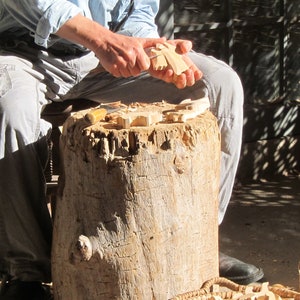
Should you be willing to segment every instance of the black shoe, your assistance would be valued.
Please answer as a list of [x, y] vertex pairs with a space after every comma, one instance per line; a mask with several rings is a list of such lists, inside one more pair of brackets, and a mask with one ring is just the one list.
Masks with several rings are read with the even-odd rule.
[[246, 285], [251, 283], [256, 282], [263, 278], [264, 274], [262, 269], [250, 264], [245, 263], [239, 260], [232, 257], [226, 255], [220, 252], [219, 255], [219, 268], [220, 276], [228, 279], [238, 284]]
[[17, 280], [10, 280], [12, 281], [2, 282], [1, 287], [0, 300], [49, 300], [53, 299], [50, 291], [49, 287], [43, 286], [41, 282], [34, 281], [32, 282], [28, 282]]

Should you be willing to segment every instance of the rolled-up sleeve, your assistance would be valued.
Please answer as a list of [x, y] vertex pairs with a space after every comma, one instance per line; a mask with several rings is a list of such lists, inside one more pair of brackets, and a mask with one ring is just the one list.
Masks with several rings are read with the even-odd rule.
[[153, 0], [140, 0], [134, 2], [134, 8], [131, 14], [126, 22], [119, 32], [119, 33], [131, 36], [142, 37], [148, 38], [149, 37], [153, 38], [160, 37], [157, 31], [157, 27], [155, 23], [155, 18], [159, 8], [159, 1]]
[[39, 45], [46, 47], [50, 46], [52, 44], [51, 39], [51, 34], [54, 34], [66, 21], [80, 13], [84, 14], [83, 10], [69, 1], [63, 0], [2, 0], [2, 4], [7, 14], [10, 14], [5, 18], [8, 20], [12, 20], [16, 23], [15, 26], [24, 27], [28, 29], [34, 36], [35, 42]]

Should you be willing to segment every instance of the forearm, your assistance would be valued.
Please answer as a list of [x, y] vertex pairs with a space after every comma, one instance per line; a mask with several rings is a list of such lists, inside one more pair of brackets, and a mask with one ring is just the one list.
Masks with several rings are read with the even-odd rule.
[[79, 44], [91, 50], [97, 54], [98, 49], [104, 47], [106, 41], [112, 39], [113, 33], [109, 30], [102, 26], [98, 23], [87, 18], [79, 14], [65, 22], [55, 34], [60, 37], [64, 39], [68, 40], [74, 43]]
[[66, 22], [55, 34], [60, 37], [81, 45], [93, 51], [99, 59], [102, 66], [113, 75], [117, 77], [124, 77], [135, 76], [139, 74], [143, 71], [148, 70], [150, 66], [150, 61], [145, 51], [145, 48], [154, 47], [157, 43], [164, 42], [164, 39], [157, 38], [153, 39], [139, 38], [126, 36], [112, 32], [95, 22], [79, 14]]

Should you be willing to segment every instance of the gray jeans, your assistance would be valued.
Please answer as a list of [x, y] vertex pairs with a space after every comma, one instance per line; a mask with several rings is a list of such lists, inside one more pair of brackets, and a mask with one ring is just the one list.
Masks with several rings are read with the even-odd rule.
[[151, 102], [165, 100], [171, 103], [177, 103], [185, 98], [197, 99], [207, 95], [211, 102], [211, 110], [217, 118], [221, 134], [221, 171], [219, 221], [221, 223], [230, 199], [239, 158], [242, 135], [243, 115], [243, 91], [240, 80], [236, 73], [224, 63], [211, 57], [195, 53], [190, 54], [195, 63], [204, 74], [204, 78], [192, 87], [179, 90], [171, 84], [167, 84], [144, 74], [136, 78], [125, 79], [115, 78], [105, 72], [99, 73], [91, 72], [99, 63], [92, 53], [86, 53], [78, 57], [67, 55], [56, 57], [49, 53], [32, 47], [21, 41], [20, 40], [0, 51], [0, 202], [0, 273], [8, 273], [23, 280], [51, 281], [50, 266], [51, 238], [52, 225], [45, 202], [45, 181], [43, 175], [43, 169], [47, 160], [47, 139], [51, 128], [50, 124], [40, 118], [41, 109], [50, 101], [63, 101], [67, 99], [83, 98], [101, 102], [121, 100], [125, 103], [136, 101], [144, 101]]

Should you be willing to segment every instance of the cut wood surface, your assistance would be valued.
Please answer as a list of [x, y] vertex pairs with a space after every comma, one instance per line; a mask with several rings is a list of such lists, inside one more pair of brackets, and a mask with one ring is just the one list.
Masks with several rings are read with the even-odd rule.
[[61, 142], [64, 175], [60, 180], [60, 194], [57, 203], [54, 225], [53, 250], [53, 283], [55, 300], [116, 299], [166, 300], [185, 292], [198, 288], [205, 281], [218, 275], [218, 205], [220, 138], [216, 119], [209, 111], [184, 123], [170, 123], [162, 121], [150, 126], [139, 127], [133, 126], [127, 129], [122, 129], [116, 124], [103, 121], [88, 127], [84, 121], [85, 112], [79, 113], [70, 118], [65, 125]]
[[163, 70], [169, 67], [173, 70], [176, 75], [179, 75], [189, 69], [182, 56], [176, 52], [176, 46], [170, 44], [166, 42], [167, 43], [161, 44], [157, 44], [156, 48], [151, 48], [150, 53], [150, 57], [152, 57], [151, 61], [153, 69], [156, 70]]

